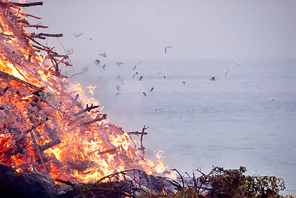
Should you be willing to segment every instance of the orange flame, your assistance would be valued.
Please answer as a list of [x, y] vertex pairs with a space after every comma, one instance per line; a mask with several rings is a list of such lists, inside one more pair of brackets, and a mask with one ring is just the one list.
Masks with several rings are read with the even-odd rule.
[[[69, 84], [57, 68], [57, 61], [62, 65], [69, 66], [66, 55], [61, 59], [55, 58], [50, 48], [42, 46], [47, 54], [43, 55], [38, 54], [32, 44], [39, 44], [25, 32], [23, 23], [19, 23], [13, 7], [8, 7], [10, 11], [7, 16], [5, 8], [1, 7], [0, 21], [2, 33], [0, 35], [3, 39], [0, 42], [0, 148], [0, 161], [15, 168], [19, 171], [25, 170], [36, 171], [49, 174], [53, 178], [86, 182], [92, 182], [108, 174], [132, 168], [144, 170], [149, 174], [159, 174], [166, 170], [163, 163], [162, 150], [157, 153], [160, 162], [153, 162], [137, 155], [138, 151], [136, 144], [127, 133], [107, 120], [105, 114], [101, 113], [102, 107], [94, 109], [94, 105], [83, 107], [87, 104], [93, 104], [97, 107], [100, 103], [91, 97], [87, 97], [79, 83]], [[95, 86], [88, 85], [89, 92], [93, 95]], [[44, 150], [45, 146], [55, 142], [59, 142]]]

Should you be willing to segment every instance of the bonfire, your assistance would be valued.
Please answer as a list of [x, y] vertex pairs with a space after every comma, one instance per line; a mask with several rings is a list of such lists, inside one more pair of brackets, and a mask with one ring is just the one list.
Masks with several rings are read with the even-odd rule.
[[6, 165], [15, 168], [18, 172], [27, 171], [32, 171], [47, 175], [54, 179], [76, 182], [93, 182], [104, 176], [129, 169], [138, 169], [150, 174], [159, 174], [165, 170], [162, 163], [154, 163], [143, 156], [144, 148], [140, 140], [137, 144], [129, 135], [143, 135], [147, 134], [145, 125], [142, 132], [125, 132], [119, 127], [109, 122], [106, 114], [102, 113], [98, 102], [93, 98], [87, 98], [79, 84], [69, 84], [67, 76], [61, 74], [64, 67], [72, 67], [69, 61], [69, 54], [61, 55], [55, 52], [53, 47], [49, 47], [42, 44], [38, 40], [48, 37], [62, 37], [62, 34], [34, 33], [25, 32], [26, 27], [47, 28], [46, 26], [32, 25], [23, 17], [41, 18], [20, 12], [22, 7], [42, 5], [42, 2], [30, 3], [14, 3], [6, 1], [1, 1], [0, 6], [1, 11], [0, 26], [0, 114], [0, 161]]
[[[253, 184], [254, 178], [247, 180], [241, 174], [246, 171], [243, 166], [238, 170], [226, 171], [220, 168], [215, 168], [208, 176], [197, 170], [203, 175], [198, 178], [193, 177], [186, 181], [179, 173], [182, 185], [176, 181], [177, 169], [171, 172], [166, 168], [161, 160], [154, 162], [145, 158], [145, 149], [142, 141], [149, 127], [144, 126], [141, 131], [128, 132], [109, 122], [98, 101], [93, 98], [87, 97], [79, 83], [71, 84], [67, 75], [63, 74], [63, 69], [74, 66], [70, 63], [69, 54], [58, 54], [53, 47], [49, 47], [39, 42], [49, 37], [62, 37], [64, 34], [34, 33], [25, 32], [27, 27], [46, 30], [47, 26], [33, 25], [28, 22], [27, 17], [40, 18], [29, 14], [23, 13], [21, 7], [40, 6], [43, 2], [27, 3], [16, 3], [5, 0], [0, 0], [0, 195], [30, 197], [137, 197], [150, 197], [155, 193], [161, 196], [178, 195], [192, 197], [216, 196], [234, 194], [244, 195], [242, 184], [246, 186]], [[140, 140], [132, 140], [131, 135], [135, 135]]]

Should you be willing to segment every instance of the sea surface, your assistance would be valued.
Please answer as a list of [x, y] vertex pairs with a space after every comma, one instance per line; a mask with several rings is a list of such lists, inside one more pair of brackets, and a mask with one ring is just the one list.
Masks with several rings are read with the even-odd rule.
[[[108, 114], [109, 121], [121, 127], [126, 131], [141, 131], [144, 126], [149, 126], [148, 135], [144, 137], [143, 143], [146, 150], [146, 157], [155, 160], [155, 154], [157, 150], [164, 151], [164, 164], [170, 168], [175, 168], [182, 174], [192, 174], [193, 169], [200, 168], [203, 173], [209, 173], [213, 166], [220, 166], [229, 169], [236, 169], [242, 166], [247, 168], [246, 175], [271, 176], [283, 178], [286, 184], [286, 190], [280, 194], [296, 194], [296, 59], [246, 59], [164, 60], [112, 60], [101, 58], [99, 63], [94, 60], [79, 60], [73, 65], [79, 65], [78, 69], [65, 71], [72, 74], [82, 72], [71, 80], [77, 80], [85, 87], [90, 85], [95, 86], [93, 97], [100, 101], [100, 106], [104, 106], [103, 112]], [[226, 76], [226, 70], [231, 66], [230, 73]], [[132, 139], [139, 140], [135, 135]], [[217, 80], [211, 81], [212, 76]], [[120, 61], [124, 64], [115, 64]]]

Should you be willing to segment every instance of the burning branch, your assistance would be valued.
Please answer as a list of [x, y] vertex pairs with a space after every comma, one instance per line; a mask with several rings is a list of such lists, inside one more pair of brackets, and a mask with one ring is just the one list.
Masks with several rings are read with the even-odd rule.
[[7, 79], [14, 80], [21, 83], [26, 85], [32, 88], [37, 89], [39, 90], [40, 88], [32, 84], [22, 80], [12, 75], [2, 71], [0, 71], [0, 77], [6, 78]]
[[41, 125], [45, 122], [49, 120], [47, 117], [46, 119], [37, 124], [34, 125], [30, 128], [25, 131], [24, 131], [19, 135], [18, 140], [20, 140], [28, 133], [37, 128], [37, 127]]
[[[112, 153], [117, 151], [117, 148], [113, 148], [115, 149], [111, 149], [103, 151], [97, 153], [98, 155], [102, 155], [108, 153]], [[98, 149], [90, 152], [88, 152], [88, 156], [89, 155], [93, 153], [101, 150], [102, 149]]]
[[75, 116], [75, 117], [86, 112], [90, 112], [91, 110], [96, 108], [100, 106], [98, 105], [94, 106], [93, 104], [89, 107], [87, 103], [86, 108], [79, 112], [73, 115]]
[[39, 147], [36, 141], [33, 130], [31, 133], [31, 137], [33, 142], [36, 146], [37, 151], [39, 155], [39, 157], [41, 161], [45, 174], [48, 175], [48, 171], [46, 167], [43, 159], [43, 155], [42, 152]]
[[61, 143], [61, 141], [62, 140], [59, 139], [55, 140], [45, 144], [46, 145], [38, 145], [39, 148], [41, 152], [42, 152], [52, 147]]
[[98, 117], [93, 120], [85, 123], [80, 126], [88, 125], [92, 123], [101, 121], [105, 119], [106, 119], [107, 115], [108, 114], [103, 114], [103, 116], [101, 117], [96, 116]]

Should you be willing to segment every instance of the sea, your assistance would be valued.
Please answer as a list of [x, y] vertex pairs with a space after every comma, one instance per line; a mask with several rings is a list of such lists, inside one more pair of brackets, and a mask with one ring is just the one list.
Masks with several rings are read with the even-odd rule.
[[[227, 169], [237, 169], [241, 166], [247, 167], [246, 175], [263, 176], [274, 176], [284, 179], [286, 188], [281, 194], [296, 195], [296, 59], [289, 58], [273, 59], [197, 59], [112, 60], [102, 57], [96, 60], [79, 60], [73, 61], [74, 68], [65, 70], [66, 75], [75, 74], [69, 81], [79, 81], [84, 88], [86, 92], [93, 90], [93, 94], [88, 94], [98, 100], [109, 121], [128, 132], [141, 131], [144, 126], [149, 128], [145, 130], [148, 134], [143, 139], [143, 145], [145, 149], [146, 158], [156, 160], [156, 152], [161, 151], [164, 164], [171, 169], [176, 169], [182, 174], [191, 174], [197, 168], [207, 175], [215, 165]], [[139, 141], [139, 137], [133, 135], [133, 139]]]

